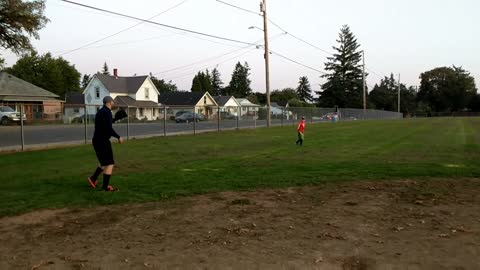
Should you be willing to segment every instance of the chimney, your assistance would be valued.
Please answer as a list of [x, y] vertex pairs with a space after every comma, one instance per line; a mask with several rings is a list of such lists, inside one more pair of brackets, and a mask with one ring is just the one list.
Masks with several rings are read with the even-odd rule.
[[117, 78], [118, 78], [118, 70], [116, 67], [114, 70], [114, 77]]

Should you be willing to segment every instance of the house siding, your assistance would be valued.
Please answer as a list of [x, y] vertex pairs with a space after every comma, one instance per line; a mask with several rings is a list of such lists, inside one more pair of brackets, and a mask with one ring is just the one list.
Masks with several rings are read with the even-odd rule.
[[[95, 115], [98, 109], [98, 108], [103, 106], [103, 98], [110, 95], [110, 93], [101, 82], [98, 78], [94, 77], [87, 87], [84, 91], [83, 93], [85, 97], [85, 103], [87, 106], [87, 114], [90, 115]], [[98, 99], [96, 96], [96, 88], [98, 87], [100, 91], [100, 95]]]

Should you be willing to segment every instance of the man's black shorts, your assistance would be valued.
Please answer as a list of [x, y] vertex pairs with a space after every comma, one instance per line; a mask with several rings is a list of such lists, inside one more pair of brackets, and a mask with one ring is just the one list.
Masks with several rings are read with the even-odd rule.
[[113, 154], [112, 148], [110, 140], [92, 140], [93, 147], [96, 153], [96, 155], [101, 166], [103, 166], [114, 165]]

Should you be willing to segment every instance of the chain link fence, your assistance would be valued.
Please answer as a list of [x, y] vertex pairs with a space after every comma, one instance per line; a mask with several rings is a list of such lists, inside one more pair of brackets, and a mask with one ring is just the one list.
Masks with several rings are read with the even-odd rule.
[[[49, 104], [22, 104], [0, 104], [0, 151], [13, 151], [90, 143], [93, 138], [95, 114], [102, 106], [76, 105], [59, 103]], [[128, 114], [127, 118], [114, 123], [114, 128], [120, 136], [127, 139], [152, 137], [185, 134], [195, 134], [205, 132], [218, 132], [216, 131], [267, 127], [267, 108], [262, 106], [243, 107], [191, 106], [121, 107], [114, 108], [113, 113], [120, 109], [125, 110]], [[296, 126], [299, 120], [304, 117], [308, 123], [316, 123], [340, 121], [398, 119], [404, 118], [401, 113], [375, 110], [306, 107], [302, 108], [285, 108], [271, 107], [271, 126]]]

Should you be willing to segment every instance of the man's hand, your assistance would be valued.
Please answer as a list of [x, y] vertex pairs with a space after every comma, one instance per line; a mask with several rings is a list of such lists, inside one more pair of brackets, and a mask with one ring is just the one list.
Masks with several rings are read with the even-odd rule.
[[124, 141], [123, 138], [120, 137], [118, 140], [118, 141], [121, 145]]

